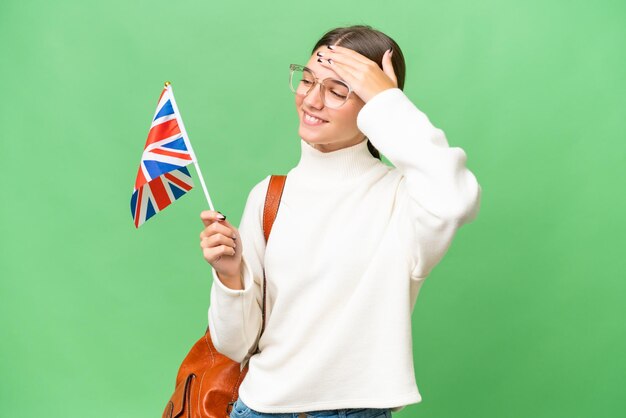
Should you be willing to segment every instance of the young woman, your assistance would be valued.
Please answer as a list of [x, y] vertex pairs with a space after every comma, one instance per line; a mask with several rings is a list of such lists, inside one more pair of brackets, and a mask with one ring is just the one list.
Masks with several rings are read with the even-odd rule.
[[[238, 362], [248, 360], [249, 370], [239, 389], [239, 398], [232, 409], [231, 418], [263, 417], [290, 418], [305, 412], [310, 416], [365, 418], [384, 417], [422, 400], [414, 376], [411, 327], [411, 314], [420, 288], [430, 271], [444, 256], [458, 228], [477, 217], [481, 190], [474, 175], [466, 167], [466, 154], [462, 149], [449, 146], [443, 131], [433, 126], [428, 119], [403, 93], [405, 69], [401, 48], [390, 37], [366, 25], [332, 29], [317, 42], [306, 65], [290, 65], [290, 77], [298, 117], [301, 155], [298, 165], [289, 171], [280, 206], [268, 243], [263, 239], [262, 216], [269, 176], [257, 184], [249, 194], [239, 228], [234, 227], [218, 212], [204, 211], [200, 214], [205, 227], [200, 236], [204, 258], [212, 265], [213, 280], [208, 314], [211, 337], [218, 351]], [[263, 269], [267, 279], [267, 308], [265, 329], [259, 341], [259, 353], [251, 354], [261, 327]], [[393, 168], [380, 161], [378, 149], [394, 164]]]

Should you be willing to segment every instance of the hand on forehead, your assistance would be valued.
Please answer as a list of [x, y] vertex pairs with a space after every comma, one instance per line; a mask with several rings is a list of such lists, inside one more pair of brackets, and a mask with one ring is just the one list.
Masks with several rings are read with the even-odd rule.
[[332, 69], [324, 66], [317, 60], [320, 58], [317, 54], [318, 52], [323, 54], [327, 50], [327, 46], [322, 46], [315, 51], [312, 55], [309, 60], [305, 65], [308, 68], [313, 71], [316, 77], [321, 80], [327, 78], [333, 78], [341, 80], [343, 79]]
[[[326, 45], [316, 50], [309, 61], [312, 68], [318, 78], [323, 78], [331, 76], [345, 81], [360, 98], [366, 102], [380, 92], [390, 88], [397, 87], [397, 80], [392, 63], [392, 47], [385, 51], [379, 64], [355, 51], [338, 45]], [[326, 70], [322, 73], [321, 67]]]

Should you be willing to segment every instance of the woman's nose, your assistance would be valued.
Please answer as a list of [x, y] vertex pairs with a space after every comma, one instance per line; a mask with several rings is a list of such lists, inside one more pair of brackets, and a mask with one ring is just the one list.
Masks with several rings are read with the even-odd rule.
[[307, 105], [314, 108], [319, 109], [323, 108], [324, 106], [322, 95], [322, 87], [320, 83], [316, 83], [316, 84], [306, 96], [305, 95], [304, 101]]

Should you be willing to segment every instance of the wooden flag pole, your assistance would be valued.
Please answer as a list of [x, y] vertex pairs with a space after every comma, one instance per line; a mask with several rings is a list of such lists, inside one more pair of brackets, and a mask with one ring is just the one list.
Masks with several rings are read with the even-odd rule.
[[172, 104], [174, 111], [177, 116], [178, 122], [186, 145], [190, 153], [203, 189], [206, 198], [209, 205], [210, 210], [215, 211], [213, 204], [204, 181], [203, 176], [201, 171], [194, 151], [191, 145], [191, 142], [188, 136], [182, 120], [182, 117], [177, 106], [174, 96], [172, 87], [170, 82], [166, 80], [165, 86], [171, 93], [171, 98]]

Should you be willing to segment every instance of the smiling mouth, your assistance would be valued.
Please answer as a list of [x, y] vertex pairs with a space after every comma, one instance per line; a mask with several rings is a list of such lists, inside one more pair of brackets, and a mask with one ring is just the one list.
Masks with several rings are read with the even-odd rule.
[[328, 121], [315, 117], [309, 114], [305, 111], [303, 111], [303, 119], [307, 124], [314, 125], [319, 125], [325, 123], [329, 122]]

